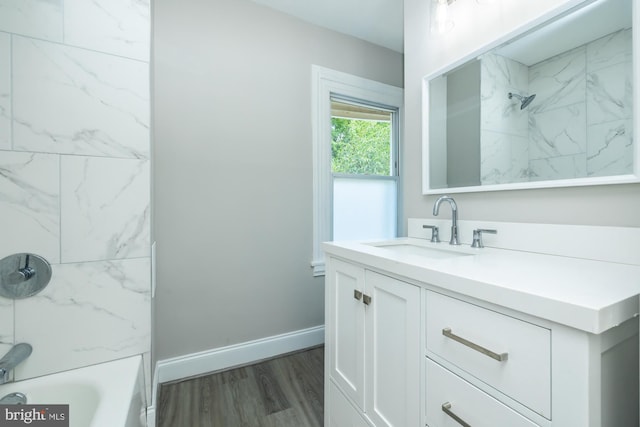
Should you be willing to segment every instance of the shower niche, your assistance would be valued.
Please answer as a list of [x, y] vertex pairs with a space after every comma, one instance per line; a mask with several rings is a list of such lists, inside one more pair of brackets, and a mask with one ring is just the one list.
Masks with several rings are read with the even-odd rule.
[[564, 12], [535, 28], [524, 28], [518, 35], [496, 46], [489, 46], [425, 78], [423, 86], [423, 152], [423, 194], [436, 194], [444, 192], [493, 190], [638, 182], [638, 150], [634, 150], [633, 127], [639, 116], [634, 110], [634, 81], [633, 58], [633, 25], [639, 14], [630, 0], [599, 0]]

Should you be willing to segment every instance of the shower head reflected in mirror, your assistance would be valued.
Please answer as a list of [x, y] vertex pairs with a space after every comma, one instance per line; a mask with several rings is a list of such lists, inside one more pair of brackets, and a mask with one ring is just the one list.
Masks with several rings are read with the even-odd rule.
[[515, 97], [516, 99], [520, 100], [521, 104], [520, 110], [521, 109], [522, 110], [528, 106], [534, 99], [536, 97], [536, 93], [529, 96], [525, 97], [521, 95], [509, 92], [508, 94], [508, 98], [511, 99]]

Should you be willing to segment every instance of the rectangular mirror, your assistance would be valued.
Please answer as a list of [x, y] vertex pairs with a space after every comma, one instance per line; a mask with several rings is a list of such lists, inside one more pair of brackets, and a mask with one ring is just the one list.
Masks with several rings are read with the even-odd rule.
[[424, 139], [423, 194], [589, 185], [640, 182], [640, 151], [634, 137], [634, 126], [638, 126], [638, 107], [634, 112], [633, 104], [638, 102], [638, 41], [634, 41], [633, 28], [639, 14], [631, 0], [600, 0], [586, 3], [531, 29], [525, 29], [502, 45], [475, 52], [469, 60], [449, 66], [425, 78], [423, 89]]

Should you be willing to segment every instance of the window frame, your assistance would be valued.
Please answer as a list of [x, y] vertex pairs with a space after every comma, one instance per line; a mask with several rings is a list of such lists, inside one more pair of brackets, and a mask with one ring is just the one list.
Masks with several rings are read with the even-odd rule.
[[321, 246], [322, 242], [331, 240], [332, 232], [332, 224], [333, 176], [331, 164], [331, 98], [358, 101], [371, 106], [383, 106], [388, 109], [397, 110], [394, 123], [397, 140], [394, 156], [395, 162], [395, 176], [397, 180], [397, 230], [400, 230], [402, 182], [400, 170], [400, 148], [402, 144], [404, 103], [404, 90], [400, 88], [316, 65], [312, 65], [312, 132], [313, 154], [313, 258], [311, 262], [314, 277], [324, 275], [325, 269], [324, 253]]

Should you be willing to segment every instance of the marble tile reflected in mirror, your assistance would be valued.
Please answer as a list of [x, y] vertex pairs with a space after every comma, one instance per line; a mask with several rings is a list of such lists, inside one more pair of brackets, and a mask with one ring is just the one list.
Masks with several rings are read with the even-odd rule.
[[[426, 191], [462, 187], [480, 189], [503, 189], [505, 184], [517, 184], [517, 188], [549, 186], [580, 184], [580, 179], [587, 178], [591, 184], [605, 183], [597, 178], [610, 177], [627, 177], [626, 182], [638, 181], [634, 173], [633, 110], [633, 67], [632, 4], [629, 0], [604, 0], [574, 11], [501, 46], [481, 54], [460, 66], [428, 78], [428, 133], [425, 147], [429, 153], [425, 173], [428, 184]], [[588, 24], [597, 19], [604, 23], [593, 30]]]

